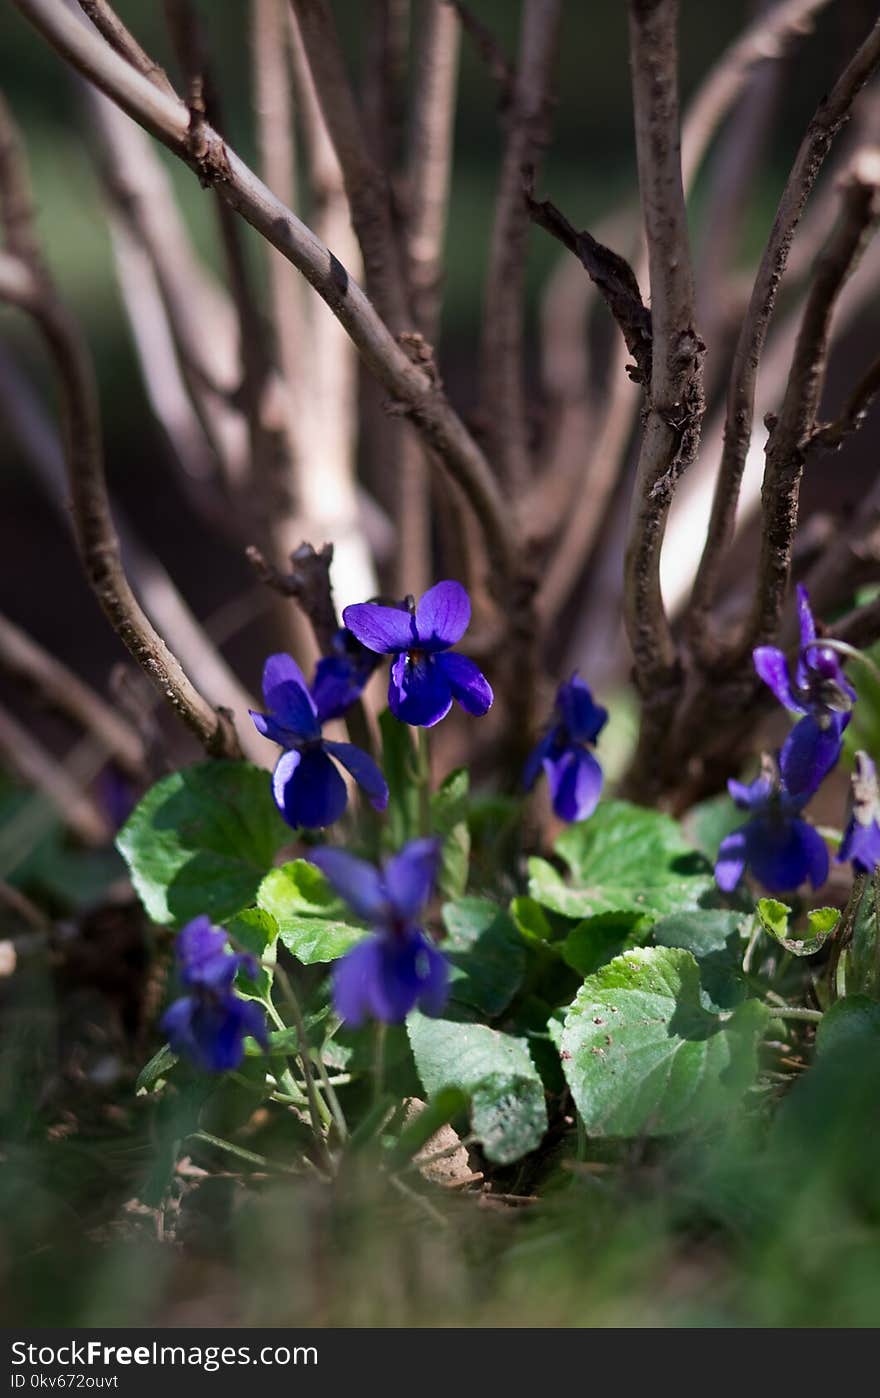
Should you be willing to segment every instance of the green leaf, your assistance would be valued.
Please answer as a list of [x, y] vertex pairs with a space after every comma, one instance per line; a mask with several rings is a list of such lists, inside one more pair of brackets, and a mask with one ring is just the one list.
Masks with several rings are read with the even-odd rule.
[[[274, 918], [266, 911], [255, 907], [246, 910], [227, 921], [226, 928], [234, 944], [250, 954], [258, 961], [275, 961], [275, 945], [278, 934], [278, 928]], [[238, 971], [235, 984], [237, 992], [246, 998], [254, 998], [265, 1001], [270, 997], [273, 980], [273, 971], [267, 966], [259, 966], [256, 978], [251, 978], [242, 968]]]
[[584, 976], [590, 975], [627, 948], [643, 944], [650, 933], [652, 925], [652, 917], [630, 912], [612, 912], [584, 919], [567, 936], [561, 947], [562, 956], [567, 964]]
[[812, 955], [820, 950], [836, 928], [840, 918], [839, 910], [827, 907], [811, 910], [807, 915], [808, 935], [801, 938], [789, 936], [789, 920], [792, 909], [775, 899], [763, 898], [758, 900], [757, 911], [763, 928], [791, 954], [798, 957]]
[[152, 1092], [156, 1086], [178, 1062], [178, 1057], [171, 1049], [169, 1045], [165, 1044], [158, 1050], [143, 1068], [137, 1077], [135, 1087], [136, 1094]]
[[715, 887], [706, 858], [686, 844], [678, 824], [663, 814], [622, 802], [603, 802], [589, 820], [573, 824], [559, 837], [555, 849], [570, 868], [571, 878], [569, 883], [545, 860], [529, 860], [529, 894], [545, 907], [569, 917], [579, 919], [611, 912], [633, 912], [657, 917], [676, 910], [696, 907]]
[[698, 962], [703, 990], [702, 999], [707, 1009], [728, 1010], [747, 997], [748, 984], [742, 969], [744, 946], [743, 932], [748, 929], [754, 918], [750, 915], [722, 909], [699, 909], [688, 912], [672, 914], [658, 921], [653, 928], [653, 940], [657, 945], [680, 948], [691, 952]]
[[406, 1024], [419, 1078], [432, 1099], [447, 1088], [458, 1088], [470, 1098], [472, 1127], [489, 1159], [502, 1165], [516, 1160], [538, 1146], [548, 1127], [543, 1087], [525, 1041], [484, 1026], [429, 1018], [414, 1012]]
[[524, 941], [531, 946], [545, 948], [558, 939], [558, 935], [540, 904], [534, 899], [526, 895], [522, 895], [513, 898], [510, 905], [510, 912], [516, 926]]
[[257, 888], [279, 849], [291, 839], [291, 832], [278, 815], [271, 793], [269, 773], [248, 763], [213, 760], [182, 769], [163, 778], [147, 792], [117, 836], [117, 845], [127, 864], [137, 892], [154, 923], [180, 926], [199, 914], [206, 914], [221, 923], [254, 902]]
[[448, 937], [441, 946], [451, 964], [450, 998], [458, 1004], [490, 1017], [496, 1016], [507, 1007], [521, 984], [525, 972], [526, 950], [508, 914], [491, 900], [471, 897], [444, 905], [442, 914]]
[[326, 963], [338, 959], [365, 936], [365, 929], [343, 920], [339, 915], [346, 910], [317, 867], [299, 858], [271, 871], [262, 882], [257, 893], [257, 906], [272, 916], [276, 923], [281, 942], [302, 964]]
[[467, 887], [471, 845], [470, 832], [467, 822], [468, 808], [469, 774], [466, 768], [459, 768], [452, 772], [431, 797], [432, 830], [443, 839], [438, 887], [444, 897], [455, 899], [463, 896]]
[[666, 1135], [680, 1132], [723, 1114], [739, 1101], [757, 1074], [757, 1045], [770, 1017], [765, 1006], [751, 999], [726, 1016], [714, 1015], [701, 1005], [699, 965], [689, 951], [653, 946], [626, 952], [587, 980], [567, 1013], [562, 1038], [562, 1058], [566, 1078], [587, 1131], [598, 1136]]
[[419, 794], [416, 776], [416, 757], [410, 727], [397, 720], [387, 708], [378, 716], [382, 748], [381, 767], [389, 789], [389, 799], [387, 811], [387, 826], [390, 844], [393, 849], [399, 849], [403, 844], [417, 836], [419, 824]]
[[880, 1050], [880, 1002], [864, 995], [851, 995], [835, 1002], [823, 1016], [817, 1027], [815, 1045], [818, 1058], [833, 1052], [843, 1051], [855, 1055], [862, 1050], [867, 1058], [876, 1059]]

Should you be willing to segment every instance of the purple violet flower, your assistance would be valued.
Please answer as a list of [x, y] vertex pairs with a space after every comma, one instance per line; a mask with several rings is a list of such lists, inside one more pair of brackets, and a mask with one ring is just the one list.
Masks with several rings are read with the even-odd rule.
[[792, 795], [811, 796], [840, 757], [843, 736], [857, 694], [844, 675], [839, 656], [833, 648], [816, 644], [816, 628], [806, 589], [800, 584], [796, 590], [800, 629], [800, 647], [793, 681], [784, 651], [772, 646], [757, 647], [752, 654], [756, 671], [782, 705], [802, 717], [792, 730], [783, 748], [784, 765], [787, 769], [787, 786]]
[[837, 857], [838, 862], [851, 862], [856, 873], [873, 874], [880, 863], [880, 794], [875, 764], [865, 752], [860, 751], [855, 754], [855, 769], [852, 776], [853, 808]]
[[730, 794], [739, 807], [750, 812], [750, 819], [721, 842], [715, 869], [715, 880], [723, 892], [732, 892], [747, 869], [770, 893], [783, 893], [794, 890], [807, 880], [817, 889], [828, 878], [829, 860], [827, 848], [820, 834], [799, 816], [808, 797], [793, 794], [787, 787], [784, 766], [779, 770], [772, 759], [765, 755], [760, 776], [748, 786], [734, 780], [727, 782]]
[[284, 748], [274, 770], [272, 785], [274, 799], [282, 816], [291, 827], [322, 828], [335, 822], [344, 812], [347, 802], [345, 783], [331, 757], [347, 769], [376, 809], [384, 811], [388, 801], [388, 788], [380, 769], [366, 753], [352, 744], [327, 740], [322, 737], [318, 707], [297, 664], [289, 655], [281, 653], [269, 657], [264, 667], [263, 692], [268, 714], [249, 711], [259, 733]]
[[320, 724], [342, 716], [360, 697], [366, 685], [381, 661], [378, 655], [361, 644], [347, 627], [339, 627], [333, 636], [331, 654], [320, 659], [317, 664], [311, 690]]
[[245, 954], [229, 953], [226, 933], [211, 924], [209, 917], [203, 915], [191, 921], [178, 933], [176, 953], [180, 981], [189, 993], [172, 1004], [161, 1019], [161, 1026], [174, 1053], [189, 1059], [198, 1069], [221, 1072], [237, 1068], [244, 1055], [244, 1038], [251, 1035], [265, 1050], [269, 1047], [264, 1013], [255, 1002], [241, 998], [233, 991], [233, 981], [240, 967], [256, 978], [257, 966], [253, 958]]
[[559, 687], [556, 698], [553, 723], [526, 760], [522, 781], [528, 790], [533, 786], [542, 767], [547, 775], [554, 812], [561, 820], [572, 821], [584, 819], [591, 815], [599, 801], [603, 780], [602, 768], [589, 749], [596, 741], [608, 718], [607, 710], [594, 703], [590, 689], [575, 671], [572, 679]]
[[370, 924], [374, 934], [358, 944], [335, 965], [333, 981], [334, 1005], [341, 1019], [351, 1027], [358, 1027], [368, 1016], [387, 1023], [401, 1023], [414, 1007], [434, 1017], [442, 1011], [448, 992], [448, 961], [418, 924], [423, 909], [431, 896], [440, 861], [440, 840], [431, 839], [414, 840], [386, 862], [381, 871], [342, 850], [328, 847], [314, 851], [309, 857], [358, 916]]
[[449, 650], [462, 637], [470, 621], [471, 607], [467, 591], [456, 581], [441, 581], [428, 590], [417, 603], [406, 609], [371, 602], [346, 606], [342, 617], [346, 625], [368, 650], [394, 656], [389, 679], [388, 704], [395, 717], [413, 726], [431, 727], [447, 715], [454, 699], [469, 713], [482, 717], [493, 703], [493, 690], [473, 660]]

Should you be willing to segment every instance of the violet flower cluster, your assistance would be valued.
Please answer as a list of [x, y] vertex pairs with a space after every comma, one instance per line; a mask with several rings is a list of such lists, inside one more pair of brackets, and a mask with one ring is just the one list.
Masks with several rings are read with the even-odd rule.
[[230, 952], [226, 933], [203, 915], [192, 920], [177, 934], [176, 955], [179, 978], [188, 993], [172, 1003], [162, 1018], [161, 1027], [175, 1053], [190, 1060], [197, 1068], [212, 1072], [222, 1072], [238, 1067], [244, 1055], [244, 1037], [251, 1036], [266, 1050], [268, 1039], [264, 1013], [254, 1001], [245, 999], [235, 993], [233, 983], [238, 970], [243, 968], [250, 977], [257, 977], [257, 964], [248, 954]]
[[[800, 644], [793, 675], [783, 652], [775, 647], [759, 647], [752, 653], [757, 674], [766, 683], [780, 703], [799, 717], [783, 745], [776, 762], [766, 756], [759, 777], [748, 786], [732, 780], [727, 785], [736, 804], [749, 812], [749, 820], [722, 841], [715, 870], [716, 880], [723, 891], [731, 892], [747, 870], [771, 893], [787, 893], [808, 881], [817, 889], [828, 876], [829, 856], [822, 836], [801, 817], [803, 810], [840, 757], [856, 693], [846, 677], [836, 650], [819, 639], [806, 588], [797, 586]], [[880, 861], [880, 832], [875, 765], [865, 754], [857, 754], [853, 811], [837, 858], [864, 872], [872, 871]]]
[[409, 843], [379, 870], [343, 850], [328, 847], [314, 851], [310, 857], [333, 887], [359, 917], [371, 925], [372, 933], [335, 964], [333, 983], [334, 1004], [338, 1015], [350, 1027], [358, 1027], [369, 1015], [385, 1023], [400, 1023], [415, 1007], [432, 1016], [441, 1013], [448, 991], [448, 962], [421, 926], [421, 915], [432, 894], [440, 862], [440, 840], [423, 838]]
[[387, 808], [388, 786], [373, 758], [356, 746], [323, 738], [322, 725], [345, 714], [358, 699], [384, 654], [393, 655], [388, 696], [390, 709], [403, 723], [430, 728], [448, 713], [454, 698], [467, 712], [481, 717], [493, 703], [492, 688], [473, 661], [450, 650], [468, 628], [471, 610], [468, 592], [455, 581], [443, 581], [428, 590], [416, 606], [412, 599], [399, 606], [370, 602], [348, 606], [343, 614], [346, 625], [336, 630], [331, 654], [319, 660], [311, 688], [293, 658], [283, 653], [270, 656], [263, 670], [263, 692], [267, 713], [250, 712], [258, 732], [283, 748], [273, 775], [273, 796], [283, 818], [294, 828], [321, 829], [334, 823], [345, 811], [348, 792], [336, 764], [346, 768], [377, 811]]

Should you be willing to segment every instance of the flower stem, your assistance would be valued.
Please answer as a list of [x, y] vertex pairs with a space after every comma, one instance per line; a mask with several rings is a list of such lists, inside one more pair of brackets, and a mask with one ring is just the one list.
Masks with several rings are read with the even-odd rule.
[[286, 1166], [272, 1161], [261, 1155], [243, 1148], [225, 1139], [221, 1138], [202, 1130], [192, 1132], [192, 1138], [199, 1140], [216, 1148], [220, 1149], [262, 1169], [279, 1170], [288, 1173], [295, 1173]]
[[817, 1023], [823, 1019], [823, 1012], [806, 1008], [788, 1007], [779, 1007], [773, 1004], [770, 1008], [773, 1019], [803, 1021]]
[[282, 967], [276, 964], [275, 975], [292, 1013], [299, 1046], [299, 1056], [305, 1083], [313, 1132], [319, 1143], [324, 1163], [332, 1173], [336, 1173], [323, 1130], [331, 1121], [331, 1115], [316, 1086], [304, 1022], [300, 1006], [289, 977]]
[[872, 881], [872, 886], [874, 917], [874, 958], [872, 991], [875, 996], [880, 988], [880, 881], [875, 871]]
[[428, 837], [431, 833], [431, 770], [429, 737], [428, 730], [424, 728], [419, 728], [418, 733], [418, 767], [417, 765], [419, 796], [419, 832], [422, 837]]

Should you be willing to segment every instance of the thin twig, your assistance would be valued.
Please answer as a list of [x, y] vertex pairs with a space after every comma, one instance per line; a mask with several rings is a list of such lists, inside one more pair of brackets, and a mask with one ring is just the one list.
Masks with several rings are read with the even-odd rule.
[[522, 196], [523, 170], [538, 168], [549, 139], [554, 104], [552, 90], [562, 10], [561, 0], [525, 0], [522, 11], [518, 56], [510, 103], [505, 113], [506, 137], [491, 233], [484, 301], [480, 359], [481, 388], [480, 405], [492, 457], [512, 491], [520, 494], [532, 475], [527, 423], [523, 349], [525, 281], [530, 213]]
[[[40, 330], [59, 378], [64, 409], [66, 450], [74, 523], [85, 573], [107, 618], [127, 648], [211, 754], [219, 756], [241, 756], [235, 731], [229, 716], [211, 708], [186, 675], [138, 604], [125, 574], [106, 492], [98, 399], [90, 355], [78, 327], [55, 292], [37, 246], [36, 232], [31, 232], [31, 250], [22, 255], [0, 253], [0, 297], [28, 314]], [[19, 222], [22, 218], [20, 200], [27, 183], [23, 163], [17, 176], [10, 178], [8, 157], [0, 173], [15, 198]], [[0, 125], [12, 127], [8, 114], [0, 106]], [[14, 146], [14, 135], [1, 143], [7, 152]], [[3, 197], [4, 212], [9, 206], [10, 195]], [[16, 245], [22, 246], [20, 233], [15, 233]]]
[[848, 119], [854, 99], [880, 63], [880, 21], [877, 22], [828, 95], [821, 101], [802, 141], [779, 204], [737, 342], [728, 394], [723, 448], [707, 536], [691, 599], [690, 636], [698, 653], [713, 661], [715, 648], [711, 638], [710, 616], [723, 560], [732, 537], [742, 476], [752, 432], [757, 373], [778, 291], [785, 270], [792, 238], [810, 193], [834, 139]]
[[390, 187], [387, 175], [370, 151], [346, 68], [333, 16], [326, 0], [291, 0], [323, 113], [342, 170], [353, 223], [358, 236], [363, 257], [367, 288], [381, 316], [396, 334], [410, 327], [411, 321], [405, 293], [400, 246], [393, 223]]
[[[195, 684], [215, 705], [229, 707], [242, 714], [255, 705], [252, 696], [242, 686], [187, 605], [167, 571], [140, 538], [116, 501], [112, 501], [112, 513], [120, 540], [125, 570], [143, 608]], [[0, 345], [0, 407], [4, 422], [23, 455], [28, 459], [47, 497], [67, 528], [71, 524], [64, 452], [59, 437], [30, 384]], [[248, 723], [241, 731], [242, 746], [249, 759], [259, 765], [271, 765], [270, 748]]]
[[782, 0], [759, 15], [727, 49], [701, 83], [699, 90], [690, 106], [682, 130], [682, 172], [685, 188], [689, 187], [705, 152], [723, 118], [743, 89], [752, 71], [760, 64], [782, 58], [794, 40], [811, 31], [813, 18], [830, 0]]
[[824, 450], [837, 450], [845, 438], [861, 428], [880, 390], [880, 357], [878, 357], [850, 393], [842, 410], [833, 421], [818, 426], [812, 434], [810, 444]]
[[[282, 359], [287, 380], [295, 385], [293, 426], [302, 468], [298, 482], [302, 519], [298, 538], [289, 538], [285, 556], [304, 537], [332, 537], [334, 541], [333, 581], [344, 605], [376, 594], [377, 582], [357, 485], [358, 417], [358, 361], [352, 341], [319, 295], [299, 278], [307, 324], [290, 352], [299, 358], [291, 381], [286, 357]], [[314, 232], [350, 268], [353, 278], [361, 275], [362, 263], [359, 246], [352, 225], [341, 169], [323, 116], [292, 9], [284, 0], [288, 14], [296, 105], [303, 136], [304, 174], [311, 198]]]
[[177, 94], [166, 73], [144, 50], [122, 21], [105, 0], [79, 0], [80, 8], [114, 49], [165, 94], [175, 98]]
[[778, 419], [772, 425], [767, 446], [767, 462], [762, 493], [763, 510], [761, 556], [752, 615], [741, 642], [740, 654], [746, 656], [756, 646], [775, 639], [788, 583], [792, 545], [797, 522], [799, 487], [810, 439], [814, 431], [824, 379], [831, 319], [839, 292], [880, 218], [880, 150], [864, 151], [850, 171], [843, 189], [840, 218], [818, 261], [817, 272], [806, 301], [786, 390]]
[[326, 655], [332, 654], [334, 637], [339, 624], [333, 598], [330, 571], [335, 546], [326, 542], [319, 551], [308, 543], [303, 543], [291, 556], [291, 572], [283, 573], [267, 561], [257, 547], [249, 546], [246, 555], [258, 578], [282, 596], [295, 599], [311, 626], [320, 651]]
[[[450, 7], [439, 0], [427, 0], [419, 32], [407, 162], [405, 240], [407, 290], [418, 332], [433, 344], [439, 327], [440, 299], [443, 268], [443, 250], [450, 186], [460, 32], [459, 22]], [[396, 586], [401, 595], [422, 593], [432, 580], [430, 488], [428, 465], [421, 443], [412, 431], [407, 429], [401, 442]]]

